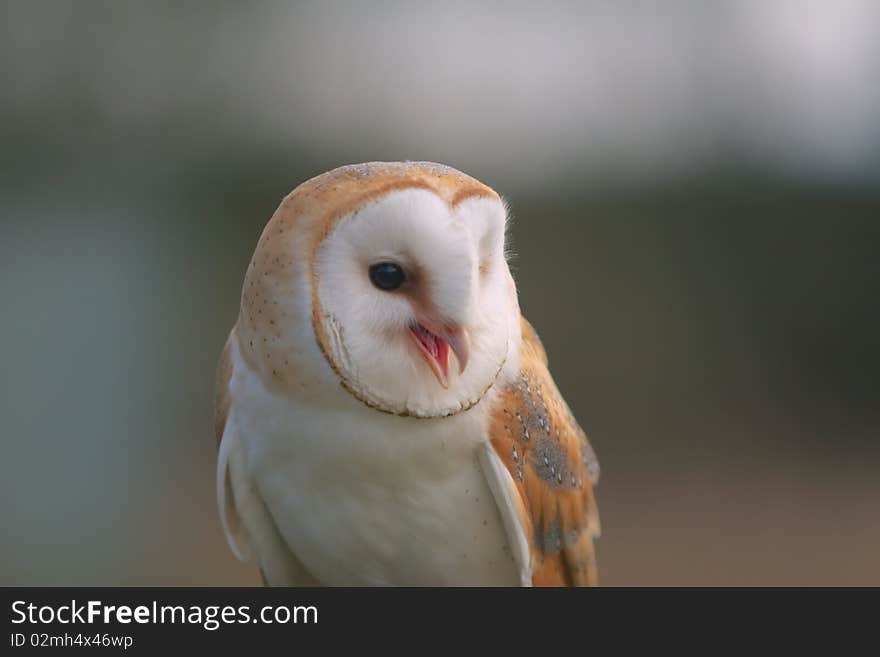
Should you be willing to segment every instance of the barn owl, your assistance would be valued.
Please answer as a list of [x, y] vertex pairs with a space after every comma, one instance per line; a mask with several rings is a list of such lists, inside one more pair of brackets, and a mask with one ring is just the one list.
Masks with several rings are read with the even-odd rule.
[[238, 319], [228, 338], [218, 366], [215, 419], [218, 450], [217, 491], [221, 522], [232, 552], [240, 559], [255, 559], [267, 585], [458, 585], [471, 586], [592, 585], [597, 580], [593, 541], [601, 530], [593, 492], [599, 473], [594, 452], [551, 378], [541, 341], [521, 313], [505, 253], [507, 206], [493, 189], [458, 171], [438, 164], [408, 162], [346, 165], [305, 182], [286, 197], [265, 227], [245, 276]]

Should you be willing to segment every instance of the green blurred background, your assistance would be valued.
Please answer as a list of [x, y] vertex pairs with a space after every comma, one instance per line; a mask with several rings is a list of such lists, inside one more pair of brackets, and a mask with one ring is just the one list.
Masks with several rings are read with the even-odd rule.
[[341, 164], [372, 160], [427, 159], [451, 164], [497, 188], [513, 207], [513, 263], [523, 309], [544, 339], [554, 376], [592, 440], [604, 468], [598, 492], [604, 534], [598, 545], [603, 584], [880, 584], [880, 348], [880, 5], [870, 0], [762, 0], [649, 3], [626, 1], [588, 3], [214, 3], [19, 2], [0, 8], [0, 469], [0, 584], [255, 584], [255, 567], [236, 563], [224, 543], [215, 510], [212, 390], [216, 359], [236, 315], [243, 274], [261, 229], [283, 196], [303, 180]]

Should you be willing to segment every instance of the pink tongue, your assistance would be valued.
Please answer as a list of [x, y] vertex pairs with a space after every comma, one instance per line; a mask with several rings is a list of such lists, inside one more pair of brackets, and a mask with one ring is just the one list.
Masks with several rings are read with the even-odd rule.
[[449, 347], [447, 343], [444, 341], [431, 334], [433, 344], [432, 353], [434, 356], [443, 367], [445, 374], [445, 365], [447, 361], [447, 355]]
[[436, 335], [419, 325], [418, 330], [420, 339], [428, 351], [438, 362], [442, 364], [446, 362], [446, 357], [448, 353], [449, 345], [443, 340], [439, 339]]

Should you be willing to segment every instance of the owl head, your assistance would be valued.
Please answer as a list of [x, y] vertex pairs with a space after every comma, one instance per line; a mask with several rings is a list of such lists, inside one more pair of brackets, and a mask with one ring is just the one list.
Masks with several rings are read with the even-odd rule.
[[264, 230], [245, 279], [237, 332], [240, 351], [269, 387], [308, 397], [313, 403], [335, 404], [341, 391], [378, 411], [425, 418], [449, 416], [472, 407], [484, 397], [506, 369], [513, 369], [519, 337], [519, 313], [515, 288], [505, 257], [506, 206], [494, 190], [452, 168], [430, 163], [370, 163], [339, 168], [305, 182], [286, 197]]

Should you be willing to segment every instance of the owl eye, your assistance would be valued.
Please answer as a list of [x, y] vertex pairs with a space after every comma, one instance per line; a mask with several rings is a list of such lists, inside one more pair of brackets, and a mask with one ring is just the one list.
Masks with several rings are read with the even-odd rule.
[[402, 268], [394, 262], [381, 262], [370, 266], [369, 271], [370, 279], [374, 286], [385, 291], [392, 291], [401, 287], [405, 281], [406, 277]]

